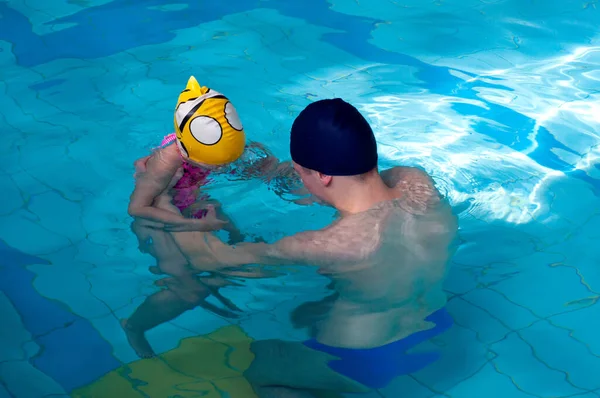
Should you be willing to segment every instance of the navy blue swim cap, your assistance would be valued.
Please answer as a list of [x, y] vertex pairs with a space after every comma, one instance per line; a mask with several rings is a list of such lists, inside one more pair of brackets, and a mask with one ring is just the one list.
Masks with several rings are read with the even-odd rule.
[[303, 167], [333, 176], [352, 176], [366, 173], [377, 167], [378, 159], [376, 139], [368, 122], [355, 107], [341, 99], [337, 98], [317, 101], [309, 105], [298, 115], [292, 126], [290, 148], [292, 160]]

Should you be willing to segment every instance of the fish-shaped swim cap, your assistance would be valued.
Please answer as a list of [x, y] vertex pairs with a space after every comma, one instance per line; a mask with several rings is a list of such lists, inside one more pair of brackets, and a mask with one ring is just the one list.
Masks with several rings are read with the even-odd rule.
[[186, 87], [179, 96], [174, 118], [174, 122], [178, 146], [183, 156], [193, 162], [214, 165], [223, 165], [237, 160], [243, 153], [245, 146], [245, 135], [241, 121], [235, 108], [229, 100], [222, 94], [206, 87], [201, 87], [193, 75], [189, 80]]

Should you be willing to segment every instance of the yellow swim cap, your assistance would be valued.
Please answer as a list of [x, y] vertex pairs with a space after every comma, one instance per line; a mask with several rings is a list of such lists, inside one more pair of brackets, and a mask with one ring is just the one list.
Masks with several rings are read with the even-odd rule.
[[243, 153], [245, 146], [245, 135], [241, 121], [235, 108], [224, 95], [206, 87], [201, 87], [193, 75], [189, 80], [186, 87], [179, 96], [174, 118], [175, 129], [179, 148], [183, 156], [189, 159], [193, 162], [214, 165], [223, 165], [237, 160]]

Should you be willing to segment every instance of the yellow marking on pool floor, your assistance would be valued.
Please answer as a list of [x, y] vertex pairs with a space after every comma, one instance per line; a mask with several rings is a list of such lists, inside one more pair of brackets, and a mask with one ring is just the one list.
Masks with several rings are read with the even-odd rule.
[[89, 385], [74, 391], [71, 397], [78, 398], [138, 398], [146, 396], [155, 397], [185, 397], [222, 398], [221, 392], [226, 393], [232, 398], [255, 398], [256, 396], [247, 380], [241, 374], [248, 368], [254, 358], [249, 346], [253, 340], [237, 326], [227, 326], [205, 336], [193, 337], [184, 339], [177, 348], [150, 359], [142, 359], [123, 366], [109, 373]]
[[[247, 380], [243, 377], [243, 373], [255, 358], [249, 347], [253, 341], [237, 324], [221, 328], [207, 335], [183, 339], [177, 348], [150, 359], [143, 359], [124, 365], [86, 386], [73, 391], [71, 398], [142, 398], [146, 397], [159, 398], [175, 397], [180, 398], [222, 398], [226, 395], [230, 398], [258, 398]], [[320, 398], [341, 398], [337, 393], [321, 393]]]

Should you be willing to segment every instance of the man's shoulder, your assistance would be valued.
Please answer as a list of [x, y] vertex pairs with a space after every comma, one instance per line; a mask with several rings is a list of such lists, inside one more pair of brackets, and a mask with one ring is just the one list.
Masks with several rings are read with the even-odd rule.
[[418, 214], [426, 213], [433, 208], [438, 206], [442, 201], [442, 197], [435, 185], [433, 178], [424, 170], [418, 167], [398, 166], [381, 172], [384, 182], [391, 188], [398, 190], [408, 211]]
[[401, 183], [404, 184], [410, 183], [421, 184], [426, 184], [434, 187], [434, 183], [432, 177], [424, 170], [418, 167], [406, 166], [398, 166], [385, 170], [380, 173], [386, 184], [392, 188]]
[[361, 215], [352, 215], [340, 219], [326, 227], [320, 230], [302, 232], [289, 238], [297, 245], [303, 247], [310, 251], [319, 252], [323, 260], [329, 259], [335, 262], [344, 261], [358, 261], [366, 257], [377, 247], [380, 237], [376, 230], [378, 225], [375, 221], [369, 222]]

